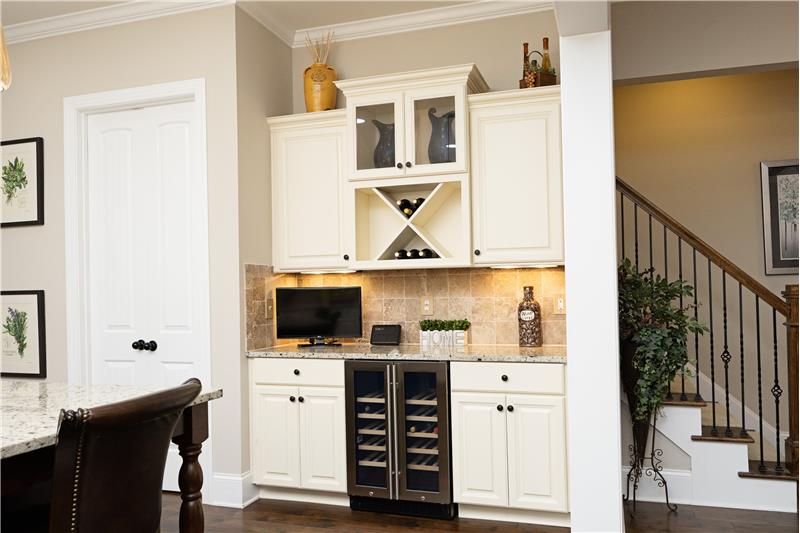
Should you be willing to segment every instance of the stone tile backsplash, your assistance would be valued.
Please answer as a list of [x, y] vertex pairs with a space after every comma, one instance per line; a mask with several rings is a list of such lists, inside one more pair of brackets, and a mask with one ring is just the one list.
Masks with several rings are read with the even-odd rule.
[[[522, 297], [522, 286], [533, 285], [535, 297], [542, 307], [543, 340], [545, 344], [566, 344], [565, 314], [554, 314], [556, 297], [565, 294], [563, 267], [543, 269], [492, 269], [482, 268], [374, 271], [343, 274], [274, 274], [270, 266], [256, 265], [245, 265], [246, 287], [245, 301], [248, 350], [264, 348], [275, 344], [274, 320], [267, 318], [267, 303], [276, 287], [293, 286], [362, 286], [363, 333], [367, 339], [373, 324], [398, 323], [402, 325], [404, 343], [419, 343], [419, 320], [423, 318], [457, 319], [466, 318], [472, 323], [468, 341], [473, 344], [518, 344], [517, 306]], [[420, 297], [428, 295], [434, 300], [433, 317], [420, 316]]]

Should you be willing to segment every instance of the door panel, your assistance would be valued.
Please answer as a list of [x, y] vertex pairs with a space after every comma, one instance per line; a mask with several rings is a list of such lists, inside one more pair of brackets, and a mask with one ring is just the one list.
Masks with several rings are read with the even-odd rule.
[[406, 175], [438, 174], [452, 172], [463, 172], [467, 170], [466, 134], [466, 92], [463, 84], [437, 87], [407, 90], [404, 94], [406, 149], [406, 160], [413, 164], [406, 169]]
[[304, 400], [299, 404], [300, 421], [300, 448], [301, 486], [308, 489], [332, 491], [345, 493], [347, 489], [346, 462], [345, 405], [343, 388], [300, 387], [298, 396]]
[[403, 94], [398, 92], [379, 94], [354, 96], [348, 99], [347, 112], [347, 126], [351, 149], [348, 179], [353, 180], [405, 176], [404, 123]]
[[298, 389], [292, 386], [257, 386], [252, 386], [252, 428], [252, 470], [254, 483], [266, 485], [289, 487], [300, 487], [300, 439]]
[[469, 393], [453, 392], [451, 396], [452, 408], [452, 430], [454, 501], [458, 503], [465, 503], [504, 507], [508, 506], [507, 450], [506, 437], [506, 413], [497, 409], [505, 405], [505, 395], [486, 393]]
[[508, 451], [509, 493], [509, 506], [515, 508], [548, 511], [567, 511], [567, 477], [565, 457], [566, 442], [565, 435], [565, 414], [564, 397], [527, 395], [507, 395]]

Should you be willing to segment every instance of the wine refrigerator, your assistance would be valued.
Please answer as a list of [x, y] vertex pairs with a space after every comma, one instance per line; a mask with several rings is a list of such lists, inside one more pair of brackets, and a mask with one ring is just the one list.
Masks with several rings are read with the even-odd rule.
[[447, 362], [412, 362], [346, 361], [346, 376], [348, 492], [352, 509], [378, 511], [453, 519], [456, 509], [452, 501], [449, 419], [448, 366]]

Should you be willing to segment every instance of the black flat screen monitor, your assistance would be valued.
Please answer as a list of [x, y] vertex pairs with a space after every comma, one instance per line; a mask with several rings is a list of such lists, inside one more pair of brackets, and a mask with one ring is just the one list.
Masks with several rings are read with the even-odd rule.
[[277, 338], [284, 339], [359, 338], [362, 334], [361, 287], [314, 287], [312, 288], [276, 288], [276, 308]]

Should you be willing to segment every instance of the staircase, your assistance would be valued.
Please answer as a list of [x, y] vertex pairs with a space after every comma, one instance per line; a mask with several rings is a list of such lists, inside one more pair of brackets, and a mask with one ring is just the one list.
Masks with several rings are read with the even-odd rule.
[[[663, 472], [669, 484], [671, 500], [679, 503], [794, 512], [797, 508], [798, 444], [798, 285], [787, 285], [780, 298], [622, 180], [617, 177], [618, 237], [619, 259], [628, 258], [642, 271], [649, 269], [653, 275], [688, 281], [695, 289], [692, 301], [680, 301], [710, 330], [689, 340], [691, 364], [674, 381], [657, 422], [657, 441], [689, 457], [688, 467], [672, 468], [665, 463]], [[663, 488], [647, 478], [639, 493], [640, 500], [664, 501]]]

